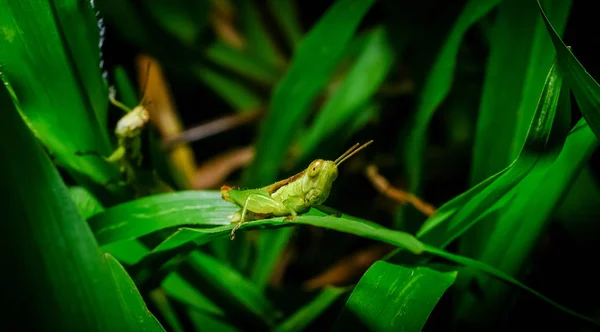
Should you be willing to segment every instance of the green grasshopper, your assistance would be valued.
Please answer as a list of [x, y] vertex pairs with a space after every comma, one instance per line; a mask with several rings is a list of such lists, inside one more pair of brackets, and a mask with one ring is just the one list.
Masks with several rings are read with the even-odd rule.
[[300, 214], [308, 212], [311, 207], [320, 205], [325, 202], [329, 195], [334, 181], [338, 174], [338, 166], [343, 162], [373, 142], [372, 140], [359, 147], [358, 142], [334, 161], [319, 159], [315, 160], [304, 170], [288, 178], [258, 189], [237, 190], [225, 185], [221, 187], [221, 194], [223, 199], [240, 207], [236, 213], [229, 217], [236, 225], [232, 230], [230, 236], [232, 241], [235, 237], [235, 232], [242, 224], [255, 220], [286, 216], [285, 221], [292, 221]]
[[142, 161], [142, 132], [150, 118], [149, 112], [144, 103], [145, 95], [145, 86], [143, 95], [140, 104], [131, 109], [115, 99], [115, 90], [111, 88], [109, 94], [109, 99], [112, 104], [126, 113], [120, 118], [116, 125], [114, 133], [117, 137], [118, 143], [117, 147], [109, 157], [102, 156], [93, 151], [77, 152], [78, 155], [94, 155], [102, 158], [108, 162], [113, 163], [118, 163], [120, 172], [124, 177], [124, 181], [118, 181], [118, 185], [131, 185], [135, 192], [136, 197], [141, 197], [149, 194], [173, 191], [168, 185], [158, 178], [154, 171], [151, 175], [143, 173], [141, 169]]

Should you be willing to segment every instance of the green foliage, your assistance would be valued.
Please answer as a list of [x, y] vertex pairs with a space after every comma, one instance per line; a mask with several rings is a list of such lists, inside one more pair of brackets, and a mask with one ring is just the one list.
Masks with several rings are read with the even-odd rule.
[[[590, 295], [600, 290], [589, 276], [599, 231], [597, 206], [600, 196], [597, 150], [600, 134], [600, 87], [594, 79], [596, 51], [570, 40], [573, 31], [580, 33], [584, 4], [558, 0], [482, 0], [417, 2], [339, 0], [310, 7], [300, 1], [204, 0], [166, 2], [39, 0], [26, 2], [0, 0], [0, 113], [2, 200], [5, 265], [1, 281], [7, 286], [5, 322], [16, 321], [18, 312], [36, 319], [19, 320], [21, 326], [49, 330], [287, 331], [336, 330], [396, 331], [513, 329], [517, 326], [574, 330], [599, 329], [598, 306]], [[193, 145], [196, 160], [203, 162], [234, 146], [253, 144], [253, 160], [221, 181], [226, 185], [257, 188], [296, 174], [315, 158], [334, 159], [355, 143], [375, 139], [371, 146], [342, 165], [327, 202], [287, 223], [282, 216], [243, 224], [230, 242], [231, 216], [239, 208], [225, 201], [215, 187], [196, 190], [179, 184], [176, 191], [133, 199], [127, 188], [108, 184], [119, 176], [119, 168], [98, 157], [77, 155], [86, 150], [109, 156], [115, 146], [114, 127], [122, 112], [108, 104], [108, 86], [114, 86], [119, 100], [131, 108], [140, 103], [142, 82], [133, 81], [131, 51], [148, 53], [159, 61], [185, 127], [226, 115], [264, 109], [261, 120]], [[178, 177], [153, 125], [165, 125], [155, 117], [142, 140], [145, 165], [169, 183]], [[421, 218], [412, 206], [398, 206], [376, 191], [366, 166], [375, 164], [391, 185], [378, 181], [380, 193], [393, 191], [389, 186], [405, 189], [438, 207], [433, 215]], [[216, 161], [214, 169], [230, 168], [228, 162]]]

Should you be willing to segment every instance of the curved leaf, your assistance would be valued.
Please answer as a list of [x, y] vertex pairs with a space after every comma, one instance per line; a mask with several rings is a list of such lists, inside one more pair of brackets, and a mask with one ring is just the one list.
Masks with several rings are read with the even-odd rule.
[[[146, 197], [121, 204], [108, 209], [89, 220], [90, 225], [101, 245], [135, 238], [155, 232], [159, 230], [176, 226], [181, 226], [179, 230], [156, 247], [154, 251], [162, 251], [175, 248], [192, 241], [199, 243], [206, 243], [215, 239], [228, 236], [233, 226], [227, 217], [239, 209], [234, 204], [224, 201], [218, 191], [182, 191], [178, 192], [163, 194]], [[283, 217], [254, 221], [243, 224], [238, 230], [248, 229], [288, 227], [298, 224], [302, 224], [322, 227], [365, 237], [403, 247], [417, 254], [422, 251], [422, 244], [410, 234], [403, 232], [391, 230], [357, 218], [344, 216], [338, 217], [330, 216], [313, 209], [307, 213], [299, 216], [292, 222], [283, 222]], [[197, 226], [203, 228], [191, 228], [182, 226]]]
[[[58, 172], [13, 105], [7, 88], [3, 84], [0, 88], [0, 154], [11, 157], [0, 163], [0, 175], [1, 179], [0, 194], [5, 198], [4, 221], [0, 223], [2, 251], [11, 254], [5, 256], [5, 265], [10, 268], [10, 273], [3, 273], [1, 282], [5, 287], [4, 299], [8, 300], [4, 314], [22, 328], [64, 331], [105, 331], [145, 329], [151, 331], [161, 331], [161, 327], [143, 305], [128, 275], [114, 270], [115, 262], [105, 257], [97, 245], [92, 232], [81, 217]], [[34, 317], [23, 321], [22, 317]]]
[[537, 1], [540, 12], [551, 38], [557, 53], [557, 58], [559, 65], [565, 76], [565, 78], [573, 93], [583, 115], [596, 137], [600, 138], [600, 86], [589, 74], [564, 43], [549, 20], [539, 1]]
[[441, 272], [425, 267], [407, 267], [382, 261], [378, 261], [370, 267], [366, 274], [355, 287], [336, 323], [334, 331], [358, 330], [379, 331], [421, 331], [434, 307], [443, 295], [456, 279], [457, 272]]
[[117, 167], [109, 164], [98, 158], [77, 157], [76, 151], [94, 151], [107, 155], [112, 151], [105, 122], [107, 100], [106, 87], [100, 75], [98, 59], [98, 48], [99, 34], [90, 3], [71, 0], [40, 1], [16, 1], [1, 0], [0, 5], [3, 9], [0, 13], [0, 65], [2, 69], [2, 79], [14, 89], [19, 109], [32, 129], [61, 164], [65, 165], [78, 180], [85, 181], [89, 178], [98, 184], [104, 184], [117, 177]]

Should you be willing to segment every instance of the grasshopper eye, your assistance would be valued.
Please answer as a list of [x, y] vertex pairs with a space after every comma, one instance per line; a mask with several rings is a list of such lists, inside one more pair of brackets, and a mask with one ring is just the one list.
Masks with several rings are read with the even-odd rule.
[[322, 160], [318, 159], [320, 160], [316, 160], [311, 163], [308, 168], [308, 175], [311, 177], [315, 177], [319, 172], [322, 167]]

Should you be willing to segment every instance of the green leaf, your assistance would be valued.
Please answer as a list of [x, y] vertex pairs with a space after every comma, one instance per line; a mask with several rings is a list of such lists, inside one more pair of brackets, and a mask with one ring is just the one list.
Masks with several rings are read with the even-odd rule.
[[[540, 19], [535, 5], [532, 1], [506, 0], [500, 6], [493, 33], [483, 92], [475, 137], [471, 183], [474, 184], [504, 168], [517, 156], [526, 136], [529, 124], [545, 82], [546, 76], [555, 58], [556, 53]], [[556, 22], [560, 22], [561, 30], [564, 30], [572, 1], [556, 0], [549, 0]]]
[[295, 2], [292, 0], [268, 0], [268, 5], [271, 12], [278, 24], [293, 51], [296, 50], [303, 36], [303, 32], [299, 20], [299, 16], [296, 9]]
[[[494, 266], [511, 275], [516, 275], [523, 263], [530, 255], [531, 250], [548, 221], [550, 216], [566, 188], [557, 181], [566, 170], [564, 168], [547, 175], [548, 171], [556, 165], [557, 157], [563, 148], [570, 121], [569, 89], [562, 86], [562, 75], [552, 74], [559, 69], [556, 63], [546, 82], [542, 96], [541, 101], [546, 100], [549, 113], [556, 113], [553, 131], [546, 146], [543, 151], [529, 151], [529, 153], [536, 153], [540, 156], [529, 172], [518, 184], [513, 190], [517, 193], [516, 197], [506, 209], [494, 219], [488, 217], [486, 222], [496, 221], [479, 257], [482, 261]], [[487, 314], [499, 309], [506, 303], [502, 300], [507, 292], [505, 287], [493, 284], [483, 288], [484, 296], [491, 301], [476, 304], [468, 299], [463, 314], [470, 315], [476, 311], [485, 312], [477, 316], [486, 321], [491, 320]], [[578, 172], [581, 165], [573, 164]], [[545, 130], [550, 132], [550, 127]], [[508, 237], [511, 241], [507, 242]], [[502, 289], [501, 293], [497, 292]]]
[[394, 57], [394, 53], [387, 39], [386, 32], [382, 27], [378, 27], [368, 34], [358, 57], [337, 89], [326, 102], [306, 134], [300, 141], [298, 160], [302, 160], [312, 153], [326, 140], [332, 136], [343, 125], [349, 122], [354, 118], [358, 117], [365, 108], [361, 107], [368, 102], [385, 79], [392, 67]]
[[263, 294], [261, 290], [238, 272], [213, 257], [195, 250], [189, 256], [189, 263], [195, 274], [196, 281], [195, 284], [197, 289], [208, 297], [213, 302], [220, 306], [228, 317], [238, 317], [244, 319], [239, 315], [252, 315], [250, 318], [254, 320], [259, 320], [268, 326], [273, 326], [280, 314]]
[[596, 328], [600, 327], [600, 323], [590, 318], [576, 312], [554, 301], [542, 294], [530, 288], [511, 276], [491, 266], [479, 261], [466, 257], [449, 253], [438, 248], [427, 245], [425, 245], [426, 252], [459, 264], [463, 265], [499, 279], [524, 290], [529, 293], [541, 299], [561, 311], [588, 323], [592, 325]]
[[[520, 155], [511, 165], [487, 179], [466, 193], [457, 197], [439, 208], [437, 213], [426, 221], [417, 234], [418, 238], [429, 244], [443, 248], [463, 234], [480, 221], [490, 207], [508, 196], [515, 187], [528, 176], [542, 157], [546, 156], [552, 160], [557, 154], [556, 147], [561, 145], [564, 140], [565, 133], [549, 141], [553, 128], [556, 110], [561, 94], [562, 78], [556, 65], [554, 65], [548, 74], [544, 88], [540, 97], [538, 107], [532, 120], [526, 142], [523, 145]], [[561, 128], [564, 124], [564, 119], [561, 117], [557, 127]]]
[[104, 211], [104, 208], [100, 202], [87, 190], [83, 187], [77, 186], [69, 187], [69, 190], [71, 197], [75, 204], [79, 212], [81, 217], [86, 220], [92, 216], [101, 212]]
[[199, 66], [199, 65], [192, 68], [193, 73], [233, 108], [237, 111], [250, 110], [257, 107], [261, 104], [261, 99], [255, 93], [239, 82], [205, 66]]
[[88, 222], [100, 245], [103, 245], [119, 241], [134, 239], [159, 230], [181, 225], [213, 226], [231, 224], [227, 216], [234, 213], [238, 208], [222, 199], [219, 192], [211, 191], [181, 191], [174, 193], [168, 193], [149, 196], [117, 205], [106, 210], [102, 213], [94, 216]]
[[99, 35], [96, 21], [89, 3], [72, 0], [36, 1], [18, 2], [1, 0], [0, 5], [3, 9], [0, 13], [0, 54], [3, 82], [11, 86], [16, 95], [18, 106], [26, 122], [55, 157], [58, 162], [68, 168], [73, 176], [81, 182], [91, 180], [97, 184], [103, 184], [113, 179], [118, 175], [116, 166], [110, 165], [99, 158], [77, 157], [76, 151], [96, 151], [107, 156], [112, 151], [106, 128], [106, 114], [107, 100], [106, 87], [100, 75], [98, 49]]
[[565, 79], [570, 87], [583, 116], [596, 136], [600, 138], [600, 86], [589, 74], [564, 43], [557, 32], [555, 27], [551, 23], [538, 0], [539, 9], [557, 53], [557, 57], [559, 65], [565, 76]]
[[258, 239], [257, 254], [251, 276], [251, 280], [258, 285], [259, 288], [265, 289], [270, 279], [272, 272], [276, 266], [283, 250], [287, 247], [288, 242], [293, 232], [293, 228], [287, 228], [289, 229], [271, 230], [264, 230]]
[[[283, 56], [277, 48], [271, 36], [261, 20], [261, 16], [256, 4], [250, 0], [244, 0], [239, 2], [242, 22], [247, 39], [247, 48], [250, 54], [257, 58], [262, 60], [266, 64], [275, 69], [281, 66], [285, 61]], [[276, 16], [280, 16], [279, 12]]]
[[124, 104], [129, 107], [133, 109], [138, 103], [138, 99], [136, 89], [129, 78], [125, 70], [122, 66], [117, 66], [114, 71], [115, 80], [117, 88], [117, 99]]
[[495, 7], [502, 0], [471, 0], [466, 5], [453, 27], [436, 60], [429, 74], [424, 87], [419, 97], [415, 118], [404, 149], [406, 155], [408, 176], [411, 182], [409, 191], [417, 194], [422, 180], [423, 159], [426, 143], [428, 126], [436, 110], [450, 92], [458, 53], [463, 37], [470, 27]]
[[171, 273], [162, 281], [161, 286], [167, 294], [168, 296], [181, 302], [189, 306], [195, 310], [206, 313], [211, 315], [220, 316], [224, 315], [223, 311], [211, 301], [177, 273]]
[[164, 331], [164, 330], [158, 321], [147, 308], [133, 281], [127, 273], [127, 272], [116, 259], [109, 254], [104, 254], [106, 260], [111, 273], [117, 286], [118, 291], [121, 296], [121, 305], [123, 309], [127, 310], [128, 316], [128, 326], [137, 330], [152, 331]]
[[[89, 223], [100, 243], [104, 245], [114, 242], [128, 240], [152, 233], [162, 229], [180, 226], [180, 229], [154, 249], [155, 252], [176, 248], [191, 241], [198, 243], [206, 243], [218, 238], [227, 237], [234, 226], [227, 217], [239, 209], [236, 206], [223, 200], [219, 191], [181, 191], [146, 197], [120, 204], [110, 208], [90, 219]], [[238, 230], [250, 229], [287, 227], [300, 224], [322, 227], [365, 237], [403, 247], [414, 253], [420, 253], [422, 249], [421, 243], [408, 233], [391, 230], [361, 219], [344, 215], [338, 217], [330, 216], [314, 209], [300, 216], [292, 222], [283, 222], [283, 217], [254, 221], [243, 224]], [[203, 228], [190, 228], [181, 226], [197, 226]]]
[[276, 327], [275, 331], [282, 332], [305, 331], [307, 327], [312, 321], [319, 316], [344, 294], [347, 292], [347, 288], [328, 287], [317, 295], [311, 302], [302, 307]]
[[162, 330], [135, 295], [137, 291], [126, 276], [119, 272], [115, 274], [115, 262], [108, 261], [97, 245], [92, 232], [81, 217], [58, 172], [11, 102], [11, 98], [5, 87], [0, 86], [0, 154], [11, 157], [0, 163], [0, 193], [5, 200], [3, 209], [4, 222], [0, 223], [0, 233], [4, 235], [1, 250], [11, 254], [5, 256], [5, 263], [13, 273], [3, 273], [1, 283], [10, 287], [6, 288], [5, 298], [12, 299], [11, 305], [5, 308], [4, 317], [35, 317], [35, 319], [13, 321], [23, 328], [63, 331], [97, 331], [138, 330], [142, 322], [146, 330], [157, 331]]
[[261, 127], [256, 145], [256, 156], [244, 176], [244, 185], [250, 188], [263, 186], [275, 181], [282, 162], [300, 124], [306, 119], [311, 101], [319, 92], [327, 82], [362, 19], [373, 3], [373, 0], [358, 1], [350, 0], [337, 0], [325, 13], [302, 41], [285, 76], [275, 89], [269, 111]]
[[260, 83], [269, 86], [275, 83], [278, 79], [278, 73], [262, 61], [245, 52], [240, 51], [228, 45], [221, 42], [217, 42], [206, 49], [206, 56], [215, 63], [236, 73]]
[[443, 295], [456, 279], [457, 271], [441, 272], [425, 267], [407, 267], [379, 261], [372, 265], [356, 286], [337, 321], [333, 331], [353, 330], [384, 331], [421, 331], [434, 307]]

